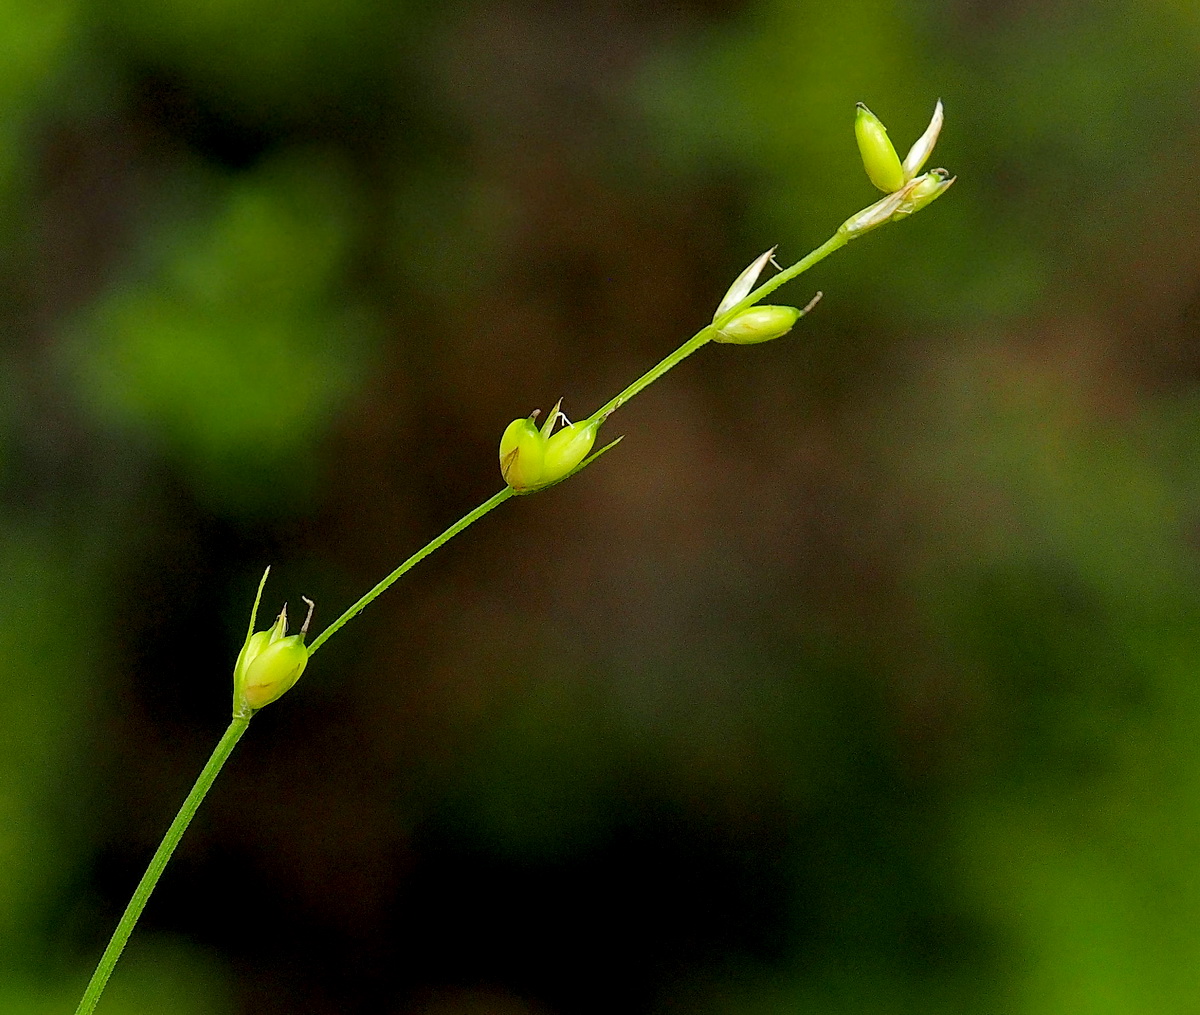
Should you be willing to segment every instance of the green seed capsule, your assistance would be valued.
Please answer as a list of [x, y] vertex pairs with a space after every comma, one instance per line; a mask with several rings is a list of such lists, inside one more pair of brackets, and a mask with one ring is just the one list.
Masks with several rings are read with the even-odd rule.
[[884, 198], [853, 216], [839, 227], [839, 232], [850, 240], [880, 226], [913, 214], [929, 204], [943, 193], [955, 180], [943, 169], [935, 169], [911, 181], [898, 191]]
[[789, 332], [802, 314], [797, 308], [781, 306], [754, 306], [740, 313], [727, 323], [714, 337], [715, 341], [734, 344], [757, 344], [781, 337]]
[[546, 444], [543, 469], [540, 483], [545, 484], [555, 482], [563, 478], [579, 465], [592, 449], [601, 420], [586, 420], [565, 426], [550, 437]]
[[259, 709], [276, 700], [295, 684], [305, 669], [308, 658], [308, 652], [301, 635], [292, 635], [267, 645], [247, 666], [242, 698], [251, 709]]
[[886, 193], [891, 193], [903, 186], [906, 181], [905, 171], [883, 124], [861, 101], [857, 106], [855, 133], [866, 173], [875, 186]]
[[309, 616], [299, 634], [290, 636], [286, 634], [287, 626], [286, 605], [270, 629], [254, 633], [248, 637], [237, 659], [234, 674], [234, 715], [246, 715], [276, 700], [295, 684], [305, 669], [309, 654], [304, 641], [312, 611], [310, 602]]
[[914, 180], [911, 189], [908, 189], [904, 199], [894, 213], [895, 218], [905, 217], [921, 210], [944, 193], [955, 180], [943, 169], [935, 169]]
[[506, 483], [515, 490], [525, 490], [540, 484], [543, 471], [546, 441], [531, 418], [515, 419], [505, 430], [500, 443], [499, 456], [502, 475]]

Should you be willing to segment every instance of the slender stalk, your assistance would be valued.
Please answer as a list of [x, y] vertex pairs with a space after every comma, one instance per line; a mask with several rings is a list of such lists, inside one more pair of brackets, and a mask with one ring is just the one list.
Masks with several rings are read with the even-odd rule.
[[111, 974], [149, 898], [173, 853], [200, 805], [237, 743], [248, 727], [249, 718], [235, 718], [225, 732], [196, 781], [153, 856], [147, 869], [137, 886], [92, 976], [76, 1011], [76, 1015], [89, 1015], [95, 1008]]
[[[91, 1015], [150, 895], [194, 815], [236, 744], [248, 727], [249, 717], [235, 717], [215, 749], [151, 860], [106, 948], [76, 1011], [76, 1015]], [[649, 370], [594, 413], [592, 419], [608, 415], [711, 340], [728, 320], [811, 267], [848, 242], [848, 237], [839, 232], [799, 261], [775, 275]], [[308, 650], [310, 656], [347, 623], [421, 560], [516, 493], [508, 486], [464, 516], [407, 559], [350, 607], [315, 639]], [[262, 590], [260, 582], [248, 633], [253, 633], [254, 620]]]
[[[248, 727], [249, 717], [235, 717], [211, 755], [151, 860], [107, 946], [76, 1010], [76, 1015], [91, 1015], [124, 948], [161, 875], [197, 810], [237, 743]], [[310, 656], [341, 627], [420, 561], [471, 524], [514, 495], [514, 491], [507, 487], [463, 517], [411, 556], [348, 609], [313, 642], [309, 649]], [[266, 577], [264, 573], [255, 602], [255, 614]], [[253, 633], [253, 612], [249, 629]]]
[[608, 415], [624, 404], [631, 398], [711, 340], [716, 328], [710, 325], [706, 327], [670, 354], [597, 410], [588, 418], [595, 419]]
[[[847, 237], [839, 232], [800, 260], [777, 274], [748, 295], [711, 325], [707, 326], [594, 412], [589, 418], [594, 419], [608, 415], [711, 340], [720, 326], [739, 312], [754, 304], [783, 284], [807, 270], [848, 242]], [[411, 556], [350, 607], [309, 645], [309, 657], [343, 626], [385, 591], [416, 564], [474, 522], [515, 494], [514, 489], [507, 487], [462, 518]]]
[[427, 556], [476, 521], [514, 495], [515, 491], [508, 486], [464, 516], [407, 559], [350, 607], [317, 637], [309, 647], [309, 657], [344, 625], [386, 590], [405, 573]]

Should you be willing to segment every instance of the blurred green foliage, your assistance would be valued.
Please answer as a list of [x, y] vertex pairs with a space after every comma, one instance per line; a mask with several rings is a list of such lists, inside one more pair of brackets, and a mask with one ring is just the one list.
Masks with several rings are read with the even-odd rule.
[[80, 350], [80, 379], [99, 410], [117, 421], [134, 424], [172, 446], [201, 490], [232, 505], [264, 499], [287, 501], [309, 491], [308, 459], [335, 406], [349, 393], [365, 349], [363, 315], [337, 293], [349, 242], [344, 188], [313, 158], [287, 165], [268, 165], [218, 190], [218, 206], [199, 223], [157, 223], [151, 238], [156, 247], [140, 280], [117, 286], [93, 305]]
[[275, 564], [264, 611], [310, 593], [321, 624], [432, 534], [499, 487], [493, 446], [505, 421], [563, 393], [586, 412], [699, 327], [735, 272], [769, 243], [797, 258], [877, 195], [860, 170], [852, 129], [855, 100], [868, 101], [903, 152], [943, 97], [948, 121], [934, 158], [960, 180], [930, 211], [856, 242], [787, 291], [799, 305], [818, 287], [827, 297], [790, 338], [759, 349], [707, 349], [620, 413], [623, 446], [569, 486], [515, 503], [438, 554], [319, 655], [295, 693], [256, 721], [157, 893], [102, 1006], [103, 1012], [522, 1012], [1189, 1013], [1200, 938], [1199, 523], [1200, 198], [1190, 184], [1200, 133], [1200, 8], [1188, 0], [990, 5], [969, 1], [570, 6], [552, 3], [39, 3], [0, 1], [0, 516], [0, 1011], [69, 1011], [151, 849], [225, 720], [228, 674], [260, 566]]
[[106, 43], [130, 61], [160, 69], [211, 102], [227, 107], [236, 115], [261, 122], [310, 120], [325, 113], [324, 107], [345, 100], [360, 80], [388, 76], [387, 63], [412, 16], [405, 3], [362, 0], [333, 5], [323, 0], [237, 2], [226, 0], [184, 6], [173, 1], [118, 0], [93, 7], [91, 21]]
[[[69, 583], [54, 580], [56, 571], [69, 569], [69, 555], [47, 542], [43, 532], [9, 532], [3, 551], [5, 580], [3, 618], [5, 680], [3, 684], [7, 736], [3, 739], [0, 764], [4, 770], [3, 818], [0, 822], [0, 861], [4, 870], [1, 936], [7, 953], [39, 926], [55, 889], [56, 871], [67, 865], [71, 851], [56, 796], [74, 765], [66, 733], [78, 723], [85, 699], [79, 691], [86, 689], [83, 648], [88, 628], [73, 622], [75, 591]], [[57, 552], [57, 568], [49, 564]]]
[[38, 107], [52, 91], [52, 86], [68, 57], [78, 17], [78, 5], [70, 0], [52, 0], [46, 3], [17, 1], [0, 6], [0, 100], [0, 187], [0, 194], [4, 199], [6, 220], [11, 215], [14, 192], [24, 180], [23, 170], [28, 163], [27, 132]]

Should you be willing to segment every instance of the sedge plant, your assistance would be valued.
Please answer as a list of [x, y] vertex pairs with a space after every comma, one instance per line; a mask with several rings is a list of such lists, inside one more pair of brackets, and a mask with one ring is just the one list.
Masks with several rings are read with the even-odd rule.
[[718, 305], [710, 323], [587, 417], [572, 424], [561, 410], [562, 399], [538, 426], [539, 411], [513, 421], [502, 433], [498, 456], [504, 487], [414, 553], [343, 612], [309, 644], [305, 644], [314, 606], [307, 598], [308, 614], [298, 633], [289, 636], [286, 604], [271, 626], [256, 632], [257, 612], [270, 568], [261, 577], [251, 611], [246, 637], [234, 666], [232, 719], [160, 843], [116, 927], [77, 1008], [76, 1015], [89, 1015], [93, 1012], [142, 911], [196, 811], [257, 711], [281, 697], [296, 683], [314, 654], [337, 632], [421, 560], [512, 497], [538, 493], [573, 476], [615, 446], [622, 437], [593, 452], [599, 429], [617, 409], [709, 342], [744, 346], [781, 338], [818, 303], [820, 292], [803, 308], [762, 304], [761, 300], [853, 240], [874, 229], [914, 214], [942, 195], [955, 180], [942, 168], [919, 174], [939, 137], [944, 110], [939, 100], [928, 128], [901, 162], [880, 120], [860, 102], [854, 130], [867, 176], [886, 196], [846, 219], [826, 242], [756, 286], [768, 264], [775, 264], [775, 247], [758, 257], [735, 279]]

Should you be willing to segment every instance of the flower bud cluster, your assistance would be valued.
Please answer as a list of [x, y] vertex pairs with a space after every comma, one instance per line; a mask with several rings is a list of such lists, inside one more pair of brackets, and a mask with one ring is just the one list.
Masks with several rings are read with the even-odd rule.
[[872, 183], [887, 194], [893, 193], [913, 180], [927, 161], [941, 132], [944, 119], [943, 103], [939, 99], [927, 129], [910, 149], [902, 164], [883, 124], [862, 102], [858, 103], [855, 125], [855, 133], [865, 170]]
[[955, 179], [944, 169], [935, 169], [912, 180], [895, 193], [891, 194], [853, 216], [839, 227], [839, 232], [851, 239], [889, 222], [903, 218], [915, 213], [934, 201], [952, 185]]
[[955, 181], [945, 169], [936, 169], [922, 175], [917, 175], [930, 156], [942, 129], [944, 117], [943, 105], [939, 99], [928, 127], [901, 162], [882, 122], [862, 102], [857, 105], [855, 132], [864, 167], [871, 182], [888, 196], [848, 219], [838, 231], [848, 238], [853, 238], [879, 226], [915, 213], [941, 195]]
[[[532, 492], [564, 479], [582, 463], [592, 449], [602, 418], [572, 423], [559, 410], [561, 399], [541, 429], [536, 426], [537, 411], [529, 417], [515, 420], [504, 430], [499, 449], [499, 458], [502, 475], [506, 483], [516, 492]], [[560, 419], [566, 424], [555, 433], [554, 428]]]
[[247, 717], [255, 711], [276, 700], [295, 684], [307, 665], [309, 652], [304, 643], [312, 616], [313, 602], [305, 600], [309, 606], [308, 614], [299, 634], [287, 636], [287, 609], [285, 605], [274, 624], [269, 629], [249, 634], [236, 661], [234, 673], [234, 716]]

